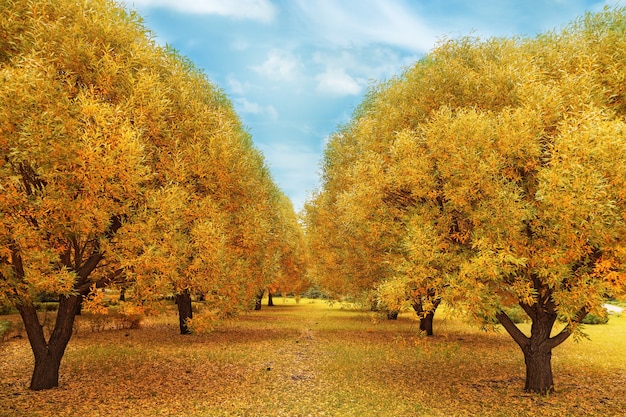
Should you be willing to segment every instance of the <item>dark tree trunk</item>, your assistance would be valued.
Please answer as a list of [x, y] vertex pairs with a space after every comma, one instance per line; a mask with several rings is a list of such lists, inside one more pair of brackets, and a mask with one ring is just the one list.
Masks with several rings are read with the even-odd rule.
[[428, 336], [433, 336], [433, 325], [434, 311], [432, 311], [427, 313], [422, 317], [420, 319], [420, 330], [424, 332]]
[[83, 298], [85, 298], [81, 295], [78, 295], [78, 299], [76, 305], [76, 315], [82, 315]]
[[420, 330], [424, 332], [428, 336], [433, 336], [433, 321], [436, 310], [442, 299], [436, 299], [433, 303], [433, 310], [425, 312], [422, 305], [421, 301], [417, 301], [413, 303], [413, 307], [416, 313], [420, 320]]
[[273, 296], [271, 292], [269, 290], [268, 293], [268, 301], [267, 305], [270, 306], [274, 306], [273, 300]]
[[[554, 384], [551, 363], [552, 349], [564, 342], [573, 333], [568, 325], [559, 333], [554, 336], [550, 337], [553, 326], [557, 318], [552, 302], [550, 301], [544, 305], [535, 304], [531, 306], [520, 304], [532, 320], [530, 337], [526, 337], [504, 312], [497, 313], [497, 318], [511, 336], [520, 347], [524, 355], [526, 371], [525, 391], [547, 394], [554, 390]], [[575, 318], [575, 322], [581, 322], [586, 314], [586, 310], [582, 309]]]
[[[79, 301], [88, 293], [93, 283], [87, 278], [103, 258], [103, 254], [100, 250], [98, 238], [83, 243], [75, 237], [67, 241], [70, 245], [60, 258], [62, 264], [76, 273], [77, 279], [74, 285], [74, 295], [60, 297], [55, 324], [47, 341], [32, 301], [21, 298], [16, 299], [16, 305], [23, 321], [34, 356], [35, 361], [33, 373], [31, 380], [30, 389], [35, 390], [51, 389], [58, 386], [60, 364], [72, 334], [74, 322], [79, 306]], [[17, 278], [23, 280], [25, 275], [21, 253], [17, 245], [11, 245], [11, 259], [10, 263]], [[112, 236], [121, 226], [119, 219], [115, 216], [107, 233], [108, 237]]]
[[180, 332], [180, 335], [191, 334], [190, 330], [187, 326], [187, 319], [192, 319], [192, 305], [190, 292], [188, 290], [184, 290], [180, 293], [177, 293], [175, 299], [178, 307]]
[[35, 363], [30, 386], [30, 390], [41, 390], [53, 388], [58, 386], [60, 363], [72, 334], [73, 325], [77, 309], [78, 297], [75, 295], [67, 297], [61, 297], [59, 301], [59, 307], [54, 328], [47, 342], [42, 327], [39, 321], [36, 310], [32, 302], [24, 302], [17, 306], [23, 321], [35, 359]]
[[43, 390], [58, 387], [59, 383], [59, 372], [61, 360], [61, 357], [56, 356], [49, 351], [48, 351], [42, 356], [36, 356], [34, 369], [31, 380], [30, 389], [33, 390]]
[[123, 286], [120, 290], [119, 299], [119, 301], [126, 301], [125, 296], [125, 292], [126, 290]]
[[388, 310], [386, 314], [388, 320], [396, 320], [398, 316], [399, 312], [395, 310]]
[[262, 304], [262, 299], [264, 292], [264, 290], [261, 290], [256, 294], [255, 299], [255, 307], [254, 309], [258, 311], [259, 310], [261, 310]]
[[531, 349], [524, 350], [524, 355], [526, 371], [525, 391], [541, 393], [550, 393], [554, 388], [553, 376], [551, 366], [551, 350], [541, 351], [543, 350], [534, 351]]

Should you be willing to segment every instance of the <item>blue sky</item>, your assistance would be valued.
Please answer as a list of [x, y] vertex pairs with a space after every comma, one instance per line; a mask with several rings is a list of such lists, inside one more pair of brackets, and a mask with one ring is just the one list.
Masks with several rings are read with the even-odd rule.
[[147, 27], [153, 31], [159, 43], [171, 45], [205, 71], [209, 79], [221, 87], [232, 101], [240, 117], [249, 130], [257, 147], [263, 152], [277, 184], [291, 199], [296, 210], [300, 210], [306, 198], [319, 184], [320, 161], [326, 139], [342, 124], [346, 123], [371, 82], [390, 78], [430, 51], [440, 40], [473, 34], [481, 37], [531, 35], [559, 28], [588, 11], [599, 11], [606, 5], [619, 4], [612, 0], [281, 0], [122, 0], [142, 16]]

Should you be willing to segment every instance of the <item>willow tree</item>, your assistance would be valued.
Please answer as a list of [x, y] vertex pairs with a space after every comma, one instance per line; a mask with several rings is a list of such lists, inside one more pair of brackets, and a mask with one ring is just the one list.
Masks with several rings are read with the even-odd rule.
[[298, 297], [310, 284], [306, 273], [308, 262], [303, 231], [291, 202], [284, 194], [279, 193], [275, 215], [275, 223], [272, 234], [276, 240], [272, 252], [274, 256], [275, 270], [268, 288], [268, 294], [277, 293], [287, 294], [291, 293]]
[[[588, 14], [559, 32], [548, 33], [535, 38], [482, 40], [469, 38], [444, 42], [402, 75], [377, 87], [364, 110], [353, 122], [371, 126], [359, 143], [366, 145], [370, 159], [384, 164], [375, 182], [383, 201], [395, 200], [395, 207], [403, 207], [397, 216], [404, 229], [402, 240], [404, 258], [397, 268], [436, 289], [482, 326], [499, 321], [522, 350], [526, 366], [526, 391], [547, 392], [554, 388], [551, 366], [552, 350], [572, 335], [581, 335], [581, 322], [589, 312], [599, 313], [605, 296], [623, 293], [625, 253], [623, 239], [626, 233], [626, 149], [624, 77], [626, 64], [626, 15], [624, 9], [607, 10], [598, 14]], [[530, 333], [521, 332], [505, 312], [506, 307], [519, 304], [531, 319]]]
[[411, 264], [404, 240], [407, 232], [409, 212], [414, 208], [415, 202], [411, 191], [389, 175], [394, 164], [391, 153], [396, 131], [404, 129], [406, 119], [399, 113], [407, 109], [395, 107], [396, 95], [386, 93], [398, 82], [393, 80], [372, 87], [351, 121], [332, 136], [325, 151], [322, 169], [322, 187], [306, 205], [305, 221], [312, 262], [311, 271], [319, 284], [337, 296], [348, 296], [366, 301], [388, 313], [388, 317], [393, 318], [399, 311], [413, 307], [419, 315], [421, 329], [432, 336], [432, 318], [441, 298], [438, 281], [418, 271]]
[[141, 80], [132, 97], [133, 102], [138, 103], [131, 116], [146, 126], [145, 135], [149, 137], [153, 156], [151, 163], [155, 170], [151, 189], [147, 195], [149, 204], [127, 232], [141, 237], [121, 239], [126, 252], [120, 258], [131, 286], [140, 298], [151, 299], [150, 294], [174, 293], [178, 307], [181, 333], [190, 333], [186, 321], [192, 318], [191, 300], [194, 294], [200, 295], [217, 314], [233, 314], [251, 303], [254, 291], [269, 282], [269, 243], [273, 238], [271, 223], [277, 208], [277, 190], [261, 153], [256, 149], [228, 100], [191, 62], [168, 48], [161, 59]]
[[359, 138], [359, 126], [348, 125], [331, 140], [325, 152], [323, 170], [323, 186], [305, 206], [306, 237], [311, 259], [311, 269], [314, 281], [335, 297], [347, 297], [375, 305], [376, 300], [372, 299], [376, 286], [392, 273], [386, 258], [394, 255], [393, 247], [397, 246], [393, 231], [381, 226], [381, 217], [388, 218], [387, 214], [380, 202], [380, 193], [370, 185], [375, 183], [379, 160], [364, 154]]
[[[256, 271], [265, 257], [261, 250], [272, 210], [272, 182], [261, 156], [223, 94], [186, 60], [172, 51], [155, 45], [135, 14], [129, 13], [111, 1], [5, 1], [0, 2], [0, 265], [0, 296], [14, 304], [20, 311], [36, 361], [30, 387], [35, 390], [57, 387], [60, 362], [69, 341], [78, 301], [95, 286], [103, 286], [123, 274], [139, 299], [173, 290], [184, 297], [192, 288], [219, 294], [218, 299], [252, 299], [250, 287], [259, 287]], [[45, 293], [59, 296], [59, 309], [52, 334], [45, 335], [33, 304], [38, 296]]]
[[[132, 88], [134, 76], [155, 59], [154, 48], [135, 16], [126, 14], [111, 2], [39, 1], [26, 2], [0, 1], [0, 37], [2, 41], [0, 68], [0, 171], [0, 292], [19, 309], [35, 358], [35, 365], [30, 387], [35, 390], [57, 386], [60, 362], [71, 335], [77, 304], [95, 282], [104, 283], [112, 277], [117, 267], [107, 256], [116, 250], [112, 244], [116, 235], [142, 202], [145, 186], [151, 180], [152, 170], [147, 163], [141, 127], [128, 117], [128, 94]], [[40, 324], [33, 302], [42, 293], [60, 295], [59, 307], [54, 328], [48, 338]]]

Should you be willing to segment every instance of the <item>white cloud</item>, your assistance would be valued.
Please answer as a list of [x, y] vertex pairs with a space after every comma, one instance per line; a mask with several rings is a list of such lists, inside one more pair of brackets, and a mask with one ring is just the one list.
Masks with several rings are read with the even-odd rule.
[[268, 78], [281, 81], [293, 81], [296, 77], [302, 66], [302, 65], [298, 59], [288, 52], [281, 50], [274, 49], [269, 52], [267, 59], [260, 65], [250, 67], [255, 71]]
[[242, 82], [235, 78], [233, 74], [229, 74], [226, 80], [229, 87], [229, 92], [236, 95], [242, 95], [246, 93], [250, 87], [250, 82]]
[[302, 144], [284, 143], [273, 142], [269, 144], [259, 144], [259, 148], [263, 153], [272, 171], [275, 175], [275, 179], [280, 188], [291, 198], [295, 210], [298, 211], [302, 208], [306, 199], [309, 194], [318, 184], [318, 171], [321, 154]]
[[252, 102], [245, 98], [240, 97], [233, 100], [236, 109], [238, 113], [243, 114], [264, 115], [275, 121], [278, 117], [278, 113], [275, 108], [271, 105], [267, 106], [262, 106], [256, 102]]
[[240, 38], [236, 38], [231, 44], [233, 49], [237, 51], [244, 51], [250, 48], [250, 42], [246, 39]]
[[257, 20], [266, 23], [273, 21], [277, 12], [276, 8], [270, 0], [125, 0], [126, 4], [132, 7], [160, 7], [172, 9], [183, 13], [206, 14], [213, 14], [230, 17], [238, 19], [244, 19]]
[[384, 80], [400, 73], [402, 69], [418, 60], [418, 54], [402, 54], [390, 47], [384, 46], [364, 46], [348, 48], [335, 48], [331, 50], [317, 51], [312, 55], [312, 63], [322, 68], [316, 78], [318, 92], [332, 92], [331, 85], [341, 83], [342, 89], [338, 89], [337, 96], [356, 95], [361, 94], [370, 82]]
[[274, 106], [270, 105], [266, 107], [265, 106], [265, 111], [269, 118], [273, 120], [277, 120], [278, 118], [278, 113]]
[[245, 113], [259, 114], [263, 112], [262, 106], [257, 103], [250, 101], [244, 98], [236, 98], [234, 102], [238, 112]]
[[323, 73], [317, 76], [316, 78], [318, 82], [317, 87], [318, 92], [337, 96], [356, 95], [362, 91], [362, 86], [352, 77], [342, 69], [335, 69], [329, 68]]
[[376, 43], [391, 45], [414, 51], [425, 52], [431, 49], [437, 38], [437, 33], [418, 15], [402, 2], [387, 0], [345, 0], [340, 2], [332, 0], [320, 0], [313, 2], [306, 0], [299, 0], [298, 5], [316, 27], [319, 34], [335, 44], [342, 46], [360, 45]]

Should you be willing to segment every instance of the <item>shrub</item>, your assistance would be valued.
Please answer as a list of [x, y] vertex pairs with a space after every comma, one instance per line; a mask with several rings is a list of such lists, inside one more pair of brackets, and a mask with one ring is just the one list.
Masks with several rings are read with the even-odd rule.
[[9, 321], [0, 321], [0, 341], [6, 341], [7, 339], [9, 334], [13, 328], [13, 323]]
[[218, 317], [214, 312], [204, 311], [200, 313], [195, 315], [193, 319], [186, 319], [186, 323], [191, 332], [195, 334], [204, 334], [212, 332], [215, 328], [217, 323]]
[[595, 325], [596, 324], [605, 324], [609, 321], [609, 317], [608, 314], [601, 315], [597, 315], [589, 313], [583, 320], [583, 324]]
[[12, 306], [9, 304], [0, 304], [0, 315], [6, 315], [13, 314], [17, 314], [17, 310]]
[[118, 311], [119, 315], [120, 316], [116, 317], [120, 327], [123, 328], [135, 329], [139, 328], [142, 321], [146, 313], [144, 307], [131, 304], [123, 302], [125, 303], [120, 303]]
[[53, 312], [58, 310], [58, 306], [59, 306], [58, 302], [35, 302], [34, 304], [37, 311], [40, 312]]
[[302, 297], [306, 298], [315, 299], [319, 299], [326, 300], [330, 298], [329, 296], [323, 289], [316, 285], [315, 285], [306, 290], [302, 295]]

